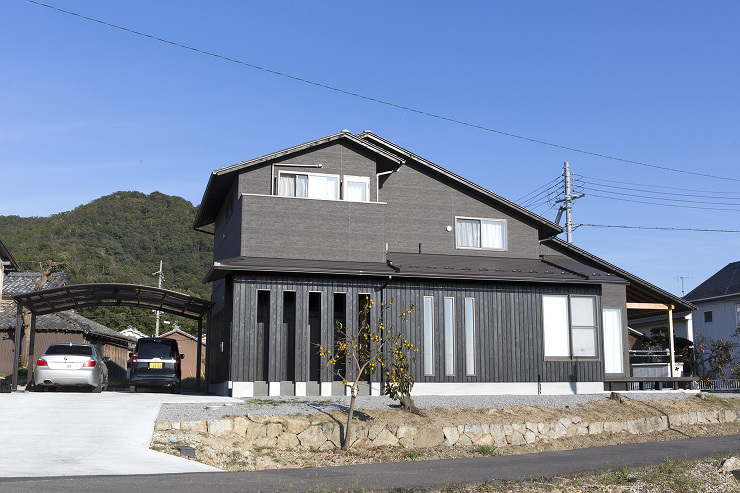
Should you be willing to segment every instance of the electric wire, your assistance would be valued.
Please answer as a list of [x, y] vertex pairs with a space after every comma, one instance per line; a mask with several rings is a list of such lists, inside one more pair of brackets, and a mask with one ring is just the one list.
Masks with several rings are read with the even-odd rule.
[[622, 201], [634, 203], [639, 203], [652, 205], [656, 205], [668, 207], [686, 208], [693, 209], [713, 210], [724, 211], [740, 211], [740, 209], [736, 208], [703, 207], [697, 206], [673, 204], [664, 203], [625, 198], [606, 196], [593, 193], [590, 193], [586, 196], [591, 197], [597, 197], [606, 199]]
[[554, 183], [559, 183], [561, 176], [558, 176], [543, 185], [523, 196], [516, 200], [515, 202], [519, 203], [521, 202], [529, 196], [548, 186], [553, 184]]
[[599, 192], [628, 197], [636, 197], [671, 202], [691, 203], [715, 205], [740, 206], [740, 202], [723, 202], [699, 200], [694, 200], [683, 198], [675, 198], [657, 197], [649, 195], [627, 193], [592, 187], [587, 189]]
[[181, 48], [245, 66], [279, 76], [357, 98], [441, 120], [533, 143], [619, 162], [637, 165], [674, 172], [717, 179], [740, 182], [740, 178], [726, 177], [693, 171], [672, 168], [590, 151], [524, 136], [452, 118], [368, 96], [264, 67], [162, 38], [63, 9], [34, 0], [25, 0], [30, 3], [84, 19], [133, 34], [145, 37]]
[[584, 226], [599, 228], [611, 228], [632, 229], [655, 230], [680, 231], [707, 232], [737, 233], [740, 233], [740, 230], [713, 229], [693, 228], [668, 227], [652, 226], [639, 226], [617, 225], [609, 225], [597, 224], [584, 223], [576, 225], [577, 227]]
[[685, 191], [689, 191], [707, 193], [725, 194], [729, 194], [736, 195], [737, 192], [696, 189], [673, 187], [658, 185], [640, 183], [628, 182], [619, 181], [593, 177], [588, 176], [576, 173], [571, 173], [572, 177], [586, 178], [602, 182], [624, 184], [657, 188]]
[[[734, 200], [740, 200], [740, 195], [708, 197], [705, 194], [710, 194], [715, 192], [704, 192], [705, 195], [699, 195], [695, 193], [684, 193], [677, 191], [667, 191], [653, 190], [642, 188], [626, 187], [615, 185], [609, 185], [595, 182], [583, 181], [585, 182], [580, 182], [582, 187], [586, 188], [590, 188], [589, 185], [596, 187], [600, 187], [607, 186], [615, 189], [635, 191], [655, 194], [676, 196], [695, 197], [701, 197]], [[732, 192], [722, 192], [728, 194]]]
[[521, 204], [526, 207], [529, 204], [536, 202], [540, 200], [544, 197], [550, 197], [553, 191], [559, 188], [560, 184], [556, 183], [547, 189], [530, 198]]

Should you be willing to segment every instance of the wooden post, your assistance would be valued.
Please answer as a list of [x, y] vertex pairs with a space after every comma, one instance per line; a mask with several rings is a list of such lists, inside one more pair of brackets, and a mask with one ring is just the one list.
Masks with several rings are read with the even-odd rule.
[[15, 334], [14, 343], [13, 366], [12, 390], [17, 390], [18, 380], [19, 361], [19, 357], [21, 350], [21, 328], [23, 320], [22, 315], [22, 306], [18, 304], [17, 311]]
[[198, 320], [198, 326], [197, 341], [196, 348], [197, 346], [196, 361], [196, 386], [195, 388], [196, 392], [200, 392], [201, 386], [201, 376], [202, 340], [202, 333], [203, 317], [201, 316]]
[[675, 377], [675, 355], [674, 338], [673, 313], [672, 305], [668, 310], [669, 341], [670, 363], [670, 375], [672, 378]]

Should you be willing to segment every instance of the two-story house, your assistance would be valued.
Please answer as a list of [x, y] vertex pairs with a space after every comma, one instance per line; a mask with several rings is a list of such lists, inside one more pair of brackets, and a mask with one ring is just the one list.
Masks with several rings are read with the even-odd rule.
[[702, 338], [706, 340], [717, 340], [722, 339], [732, 343], [735, 347], [735, 356], [740, 357], [739, 343], [735, 335], [740, 329], [740, 262], [731, 262], [700, 284], [684, 297], [698, 308], [693, 323], [694, 331]]
[[[212, 225], [214, 236], [214, 263], [205, 280], [213, 283], [212, 300], [215, 305], [209, 325], [207, 378], [210, 390], [236, 396], [269, 395], [337, 395], [346, 392], [317, 354], [319, 345], [332, 346], [337, 322], [355, 332], [368, 299], [375, 300], [370, 315], [373, 327], [380, 316], [380, 305], [396, 300], [385, 315], [390, 321], [412, 304], [416, 307], [399, 328], [420, 351], [411, 369], [416, 382], [413, 394], [565, 393], [603, 391], [606, 383], [629, 377], [627, 353], [627, 309], [631, 316], [694, 308], [690, 304], [556, 237], [563, 228], [369, 131], [358, 134], [342, 132], [212, 172], [193, 225], [197, 230]], [[374, 375], [369, 389], [375, 395], [382, 387], [382, 376]]]

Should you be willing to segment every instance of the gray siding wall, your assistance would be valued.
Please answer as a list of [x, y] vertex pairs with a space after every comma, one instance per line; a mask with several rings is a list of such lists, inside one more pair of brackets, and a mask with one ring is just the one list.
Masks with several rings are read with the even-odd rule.
[[[599, 297], [600, 285], [547, 285], [504, 283], [438, 283], [391, 281], [384, 287], [386, 280], [256, 276], [238, 275], [234, 277], [234, 292], [232, 344], [230, 371], [233, 381], [286, 380], [283, 368], [282, 340], [285, 336], [282, 321], [284, 290], [296, 292], [296, 332], [295, 381], [309, 381], [308, 298], [310, 292], [321, 292], [321, 344], [326, 347], [333, 345], [333, 293], [347, 293], [347, 327], [351, 332], [357, 329], [358, 295], [367, 294], [376, 302], [370, 325], [374, 328], [380, 316], [379, 304], [395, 299], [394, 306], [384, 314], [386, 326], [394, 325], [403, 332], [405, 337], [419, 348], [412, 369], [416, 382], [553, 382], [604, 381], [603, 359], [572, 361], [545, 361], [543, 344], [542, 295], [547, 293], [590, 294]], [[255, 352], [258, 345], [256, 322], [258, 289], [270, 292], [270, 324], [269, 376], [262, 375], [259, 366], [261, 359]], [[423, 296], [433, 296], [435, 309], [435, 370], [432, 376], [423, 376]], [[476, 325], [476, 373], [470, 377], [465, 373], [464, 300], [467, 296], [475, 299]], [[453, 297], [455, 301], [455, 376], [444, 375], [444, 326], [443, 297]], [[403, 322], [398, 317], [402, 310], [408, 309], [413, 302], [415, 309]], [[327, 368], [321, 372], [321, 381], [332, 380]]]
[[[446, 181], [422, 166], [409, 162], [396, 173], [391, 174], [383, 184], [379, 192], [380, 200], [388, 203], [385, 226], [386, 238], [391, 251], [417, 252], [421, 242], [423, 253], [498, 256], [507, 256], [523, 258], [537, 258], [538, 230], [521, 218], [514, 217], [474, 193], [450, 181]], [[507, 251], [457, 249], [455, 235], [455, 216], [497, 219], [505, 219], [507, 223]], [[447, 232], [447, 226], [451, 226], [453, 231]]]
[[[377, 190], [377, 166], [375, 157], [362, 148], [339, 141], [274, 162], [280, 164], [322, 164], [321, 169], [276, 166], [273, 171], [276, 179], [280, 171], [298, 171], [340, 175], [340, 180], [348, 175], [369, 177], [371, 204], [271, 196], [272, 162], [251, 168], [240, 174], [226, 200], [234, 196], [234, 211], [229, 221], [225, 220], [226, 204], [217, 218], [214, 257], [218, 260], [241, 255], [245, 256], [358, 261], [383, 261], [386, 242], [391, 251], [418, 252], [420, 243], [423, 253], [520, 257], [536, 258], [538, 254], [538, 230], [525, 216], [514, 217], [480, 195], [432, 172], [423, 166], [408, 161], [398, 172], [381, 177], [381, 188]], [[455, 216], [506, 220], [507, 226], [507, 247], [505, 251], [456, 249], [455, 230]]]
[[[238, 193], [238, 188], [235, 184], [224, 199], [224, 202], [214, 224], [214, 261], [240, 256], [240, 250], [242, 231], [242, 214], [243, 208], [241, 204], [241, 199]], [[227, 213], [231, 211], [230, 215]]]

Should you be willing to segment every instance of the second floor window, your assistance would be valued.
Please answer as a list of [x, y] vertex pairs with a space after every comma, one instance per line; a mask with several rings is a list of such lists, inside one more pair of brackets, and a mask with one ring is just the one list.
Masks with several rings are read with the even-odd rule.
[[278, 187], [278, 195], [289, 197], [301, 197], [332, 200], [338, 200], [339, 196], [339, 177], [335, 175], [313, 174], [287, 173], [280, 172], [279, 176]]
[[456, 218], [456, 242], [457, 248], [489, 249], [502, 250], [506, 249], [506, 221], [502, 220], [467, 218]]

